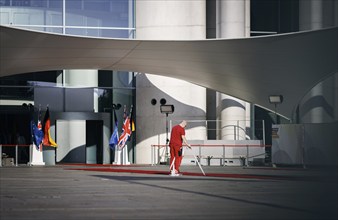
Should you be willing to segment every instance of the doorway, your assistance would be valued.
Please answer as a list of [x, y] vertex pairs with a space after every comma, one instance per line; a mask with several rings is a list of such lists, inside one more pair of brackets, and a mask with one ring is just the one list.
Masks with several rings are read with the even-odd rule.
[[103, 164], [103, 121], [101, 120], [87, 120], [86, 123], [86, 164]]

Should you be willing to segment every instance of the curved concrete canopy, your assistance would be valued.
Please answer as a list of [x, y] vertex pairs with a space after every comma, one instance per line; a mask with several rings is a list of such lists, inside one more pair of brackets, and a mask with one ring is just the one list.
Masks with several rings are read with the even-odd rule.
[[333, 74], [337, 73], [338, 65], [338, 27], [328, 29], [262, 37], [238, 39], [228, 39], [164, 41], [123, 39], [109, 39], [69, 36], [19, 29], [5, 26], [1, 26], [0, 35], [0, 77], [22, 73], [51, 70], [70, 69], [91, 69], [131, 71], [154, 74], [172, 77], [188, 81], [253, 103], [269, 109], [275, 108], [268, 101], [268, 95], [284, 95], [284, 102], [279, 105], [277, 111], [287, 117], [291, 117], [295, 107], [304, 95], [319, 82]]

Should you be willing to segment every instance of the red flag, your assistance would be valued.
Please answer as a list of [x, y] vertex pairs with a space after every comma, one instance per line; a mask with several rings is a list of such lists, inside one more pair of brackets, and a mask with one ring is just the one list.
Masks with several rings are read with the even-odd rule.
[[118, 143], [118, 147], [121, 149], [125, 146], [126, 142], [129, 138], [131, 134], [132, 131], [131, 130], [130, 118], [126, 113], [126, 106], [124, 109], [124, 116], [125, 118], [124, 123], [122, 129], [122, 133], [119, 138]]

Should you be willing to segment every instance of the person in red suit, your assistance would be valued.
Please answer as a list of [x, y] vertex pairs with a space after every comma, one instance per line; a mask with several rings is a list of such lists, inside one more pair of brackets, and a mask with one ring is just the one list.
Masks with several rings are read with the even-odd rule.
[[191, 149], [191, 145], [187, 143], [187, 141], [185, 135], [185, 127], [187, 126], [187, 122], [184, 120], [179, 124], [174, 126], [171, 131], [171, 135], [169, 144], [170, 150], [170, 167], [175, 157], [174, 166], [174, 167], [170, 169], [175, 169], [174, 171], [174, 175], [180, 175], [180, 173], [179, 169], [181, 164], [182, 158], [182, 150], [183, 143], [189, 147]]

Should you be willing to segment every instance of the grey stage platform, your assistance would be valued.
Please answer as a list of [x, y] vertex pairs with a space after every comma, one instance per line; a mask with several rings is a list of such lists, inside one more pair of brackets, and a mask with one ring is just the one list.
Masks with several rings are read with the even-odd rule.
[[[283, 168], [203, 167], [205, 172], [213, 176], [193, 176], [201, 173], [197, 166], [185, 166], [180, 170], [187, 173], [181, 177], [171, 177], [165, 174], [168, 166], [136, 166], [124, 167], [57, 165], [58, 166], [32, 167], [23, 166], [15, 167], [0, 167], [1, 186], [1, 211], [0, 220], [17, 219], [109, 219], [243, 219], [337, 219], [337, 168], [308, 169], [294, 168]], [[99, 170], [94, 171], [82, 170], [70, 170], [75, 168], [94, 168]], [[135, 173], [124, 172], [123, 169], [141, 172]]]

